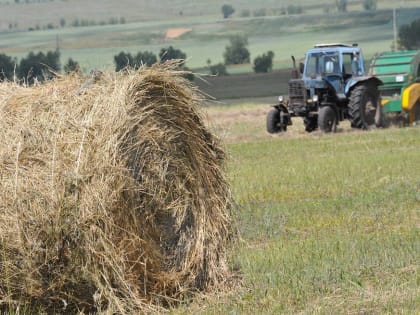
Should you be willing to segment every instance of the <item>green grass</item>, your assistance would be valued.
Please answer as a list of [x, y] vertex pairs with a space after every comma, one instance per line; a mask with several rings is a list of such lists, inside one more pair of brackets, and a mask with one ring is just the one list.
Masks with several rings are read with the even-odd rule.
[[[393, 39], [392, 20], [392, 12], [389, 8], [389, 1], [383, 1], [377, 12], [370, 14], [362, 11], [361, 3], [349, 6], [349, 13], [344, 15], [333, 12], [326, 14], [314, 7], [315, 1], [304, 2], [308, 9], [300, 16], [268, 16], [260, 18], [240, 18], [238, 15], [228, 20], [222, 19], [219, 4], [200, 1], [192, 6], [184, 2], [176, 1], [167, 8], [164, 3], [143, 5], [148, 9], [149, 15], [143, 10], [130, 10], [122, 4], [118, 7], [106, 0], [102, 6], [94, 5], [94, 1], [88, 6], [80, 4], [86, 11], [76, 11], [78, 0], [69, 7], [70, 1], [64, 4], [60, 1], [22, 5], [1, 5], [0, 18], [4, 15], [3, 26], [8, 25], [8, 20], [12, 17], [20, 23], [22, 29], [18, 32], [0, 32], [0, 38], [2, 52], [21, 58], [32, 50], [54, 50], [59, 39], [63, 64], [70, 57], [79, 62], [86, 71], [95, 68], [105, 69], [113, 67], [113, 56], [122, 51], [134, 52], [150, 50], [156, 54], [163, 48], [172, 45], [184, 51], [188, 55], [187, 65], [192, 69], [204, 67], [209, 59], [215, 64], [223, 61], [223, 53], [229, 42], [229, 35], [241, 33], [248, 36], [251, 61], [257, 56], [270, 50], [275, 53], [274, 64], [275, 69], [290, 67], [290, 54], [302, 57], [307, 49], [320, 42], [358, 42], [368, 58], [378, 51], [389, 50]], [[70, 28], [69, 27], [28, 32], [24, 23], [31, 24], [39, 23], [38, 19], [40, 15], [32, 15], [27, 12], [31, 9], [44, 12], [42, 23], [47, 23], [48, 19], [55, 19], [57, 24], [61, 16], [66, 16], [69, 21], [75, 17], [83, 18], [85, 14], [89, 19], [98, 20], [104, 16], [108, 17], [122, 16], [127, 18], [127, 24]], [[408, 23], [419, 15], [419, 0], [401, 3], [405, 8], [398, 11], [398, 25]], [[168, 42], [164, 40], [165, 30], [176, 27], [190, 27], [193, 31], [174, 41]], [[238, 13], [244, 8], [259, 8], [255, 3], [232, 1]], [[243, 72], [252, 72], [252, 64], [230, 69], [232, 73]], [[275, 8], [279, 5], [273, 1], [265, 3], [267, 8]], [[185, 8], [185, 13], [181, 17], [175, 8]], [[65, 6], [61, 13], [58, 5]], [[157, 17], [156, 12], [160, 12], [161, 16]]]
[[208, 299], [173, 311], [175, 313], [234, 314], [417, 314], [420, 310], [420, 281], [418, 260], [420, 256], [420, 167], [420, 126], [401, 129], [376, 130], [369, 132], [353, 132], [289, 138], [285, 135], [258, 140], [239, 142], [228, 145], [230, 156], [229, 173], [237, 206], [235, 216], [242, 241], [231, 250], [231, 265], [238, 268], [243, 283], [240, 289], [221, 297]]
[[[420, 167], [420, 126], [400, 129], [375, 130], [368, 132], [341, 132], [329, 135], [315, 134], [299, 137], [283, 135], [256, 140], [239, 141], [226, 145], [229, 155], [228, 172], [236, 204], [234, 215], [240, 239], [230, 250], [230, 266], [240, 271], [233, 290], [199, 298], [170, 311], [174, 314], [418, 314], [420, 307], [420, 280], [419, 271], [420, 243]], [[228, 112], [233, 109], [245, 111], [255, 109], [255, 105], [243, 104], [230, 107], [218, 107], [217, 111]], [[235, 130], [239, 134], [245, 131]]]

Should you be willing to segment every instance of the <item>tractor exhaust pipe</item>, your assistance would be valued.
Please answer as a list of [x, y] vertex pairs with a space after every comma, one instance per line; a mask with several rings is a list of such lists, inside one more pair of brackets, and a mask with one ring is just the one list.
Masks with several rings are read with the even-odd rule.
[[296, 67], [296, 61], [294, 56], [293, 55], [291, 56], [293, 64], [292, 71], [292, 79], [298, 79], [299, 77], [299, 73], [297, 68]]

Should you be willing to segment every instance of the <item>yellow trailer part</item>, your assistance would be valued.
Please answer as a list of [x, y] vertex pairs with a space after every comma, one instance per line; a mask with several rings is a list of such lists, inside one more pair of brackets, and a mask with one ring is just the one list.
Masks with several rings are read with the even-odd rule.
[[410, 123], [414, 122], [417, 118], [416, 116], [415, 118], [416, 109], [415, 111], [415, 106], [420, 106], [420, 83], [415, 83], [404, 89], [402, 97], [402, 108], [408, 112], [409, 112], [409, 121]]

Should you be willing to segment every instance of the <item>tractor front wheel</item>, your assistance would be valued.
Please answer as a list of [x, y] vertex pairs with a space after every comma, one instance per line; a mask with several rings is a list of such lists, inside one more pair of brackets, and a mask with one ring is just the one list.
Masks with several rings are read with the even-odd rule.
[[375, 125], [377, 126], [380, 125], [381, 115], [382, 114], [377, 111], [381, 111], [381, 107], [379, 103], [379, 92], [376, 85], [367, 83], [361, 83], [354, 88], [351, 93], [349, 101], [349, 112], [351, 119], [351, 126], [354, 128], [364, 129], [368, 129]]
[[282, 130], [282, 128], [280, 122], [280, 110], [276, 108], [274, 108], [270, 110], [267, 115], [266, 125], [268, 133], [272, 133], [270, 134], [281, 132]]
[[309, 133], [310, 132], [314, 131], [318, 127], [317, 122], [317, 121], [316, 117], [305, 117], [303, 121], [304, 122], [305, 130], [305, 131]]
[[319, 109], [318, 118], [318, 125], [321, 131], [327, 133], [336, 131], [337, 123], [337, 119], [335, 111], [331, 106], [324, 106]]

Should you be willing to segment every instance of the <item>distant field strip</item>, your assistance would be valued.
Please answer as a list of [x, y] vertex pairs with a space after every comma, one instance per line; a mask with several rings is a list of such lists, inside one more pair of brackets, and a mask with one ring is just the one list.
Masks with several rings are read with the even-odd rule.
[[[123, 50], [135, 54], [140, 51], [150, 51], [156, 54], [163, 48], [171, 45], [187, 53], [187, 66], [192, 69], [204, 68], [209, 60], [214, 64], [224, 61], [223, 55], [225, 48], [229, 43], [229, 37], [236, 34], [247, 35], [251, 57], [250, 64], [242, 65], [242, 72], [252, 72], [252, 61], [258, 56], [270, 50], [274, 52], [274, 69], [289, 67], [291, 54], [301, 58], [307, 49], [320, 42], [358, 42], [368, 58], [379, 51], [389, 50], [393, 39], [392, 10], [379, 6], [376, 12], [366, 12], [362, 10], [361, 3], [352, 3], [352, 8], [345, 14], [335, 12], [309, 11], [299, 15], [269, 15], [270, 9], [266, 16], [243, 18], [236, 15], [230, 19], [222, 19], [219, 7], [218, 15], [213, 14], [215, 3], [211, 4], [212, 8], [199, 11], [204, 2], [198, 2], [195, 8], [196, 15], [187, 14], [186, 7], [193, 10], [193, 5], [179, 6], [184, 8], [182, 17], [179, 10], [162, 8], [160, 17], [154, 16], [156, 8], [154, 4], [147, 4], [138, 12], [133, 12], [130, 18], [124, 15], [130, 7], [106, 11], [105, 17], [126, 17], [126, 24], [93, 25], [84, 27], [71, 27], [74, 18], [100, 20], [104, 7], [112, 7], [111, 1], [107, 1], [91, 16], [84, 15], [98, 5], [95, 1], [84, 2], [80, 15], [64, 15], [64, 9], [57, 4], [66, 5], [80, 3], [75, 0], [66, 2], [58, 1], [19, 5], [13, 4], [0, 6], [0, 44], [1, 52], [21, 58], [31, 51], [44, 51], [53, 50], [59, 45], [63, 63], [70, 57], [78, 61], [87, 73], [93, 68], [113, 68], [113, 57]], [[407, 8], [416, 5], [415, 1], [400, 2], [403, 7], [397, 9], [397, 26], [409, 23], [420, 16], [420, 0], [418, 0], [418, 7]], [[47, 29], [45, 23], [50, 12], [54, 13], [54, 29]], [[152, 10], [149, 18], [138, 17], [142, 10]], [[61, 16], [66, 16], [66, 27], [58, 27]], [[27, 31], [29, 27], [34, 28], [38, 22], [40, 30]], [[244, 3], [243, 7], [248, 6], [255, 8], [257, 4]], [[168, 30], [179, 30], [174, 33], [169, 32], [166, 37]], [[34, 12], [41, 12], [44, 14], [31, 14]], [[238, 12], [242, 6], [238, 4]], [[307, 4], [314, 5], [315, 1]]]
[[200, 78], [196, 78], [195, 81], [199, 88], [207, 94], [217, 99], [247, 98], [256, 97], [274, 96], [287, 93], [287, 83], [291, 76], [289, 69], [262, 74], [238, 74], [218, 77], [206, 76]]

